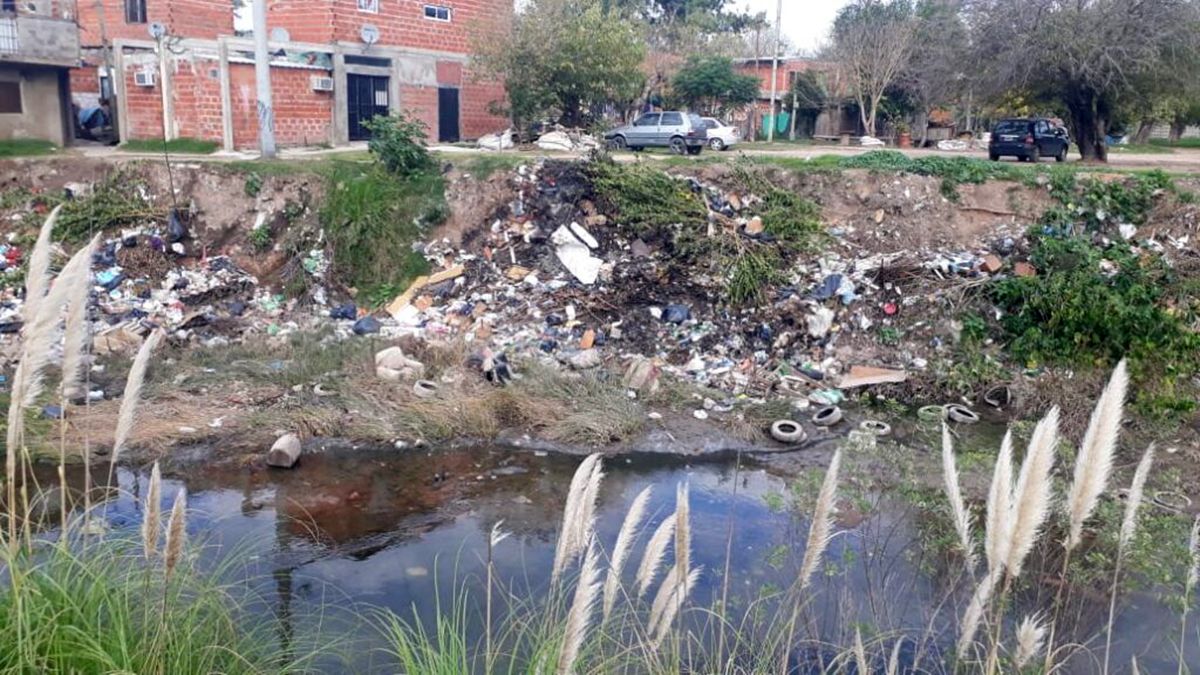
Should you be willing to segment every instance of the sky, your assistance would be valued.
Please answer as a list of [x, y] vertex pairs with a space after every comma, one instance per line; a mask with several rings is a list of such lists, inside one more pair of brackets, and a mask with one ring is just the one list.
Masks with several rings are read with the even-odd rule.
[[[826, 40], [830, 28], [838, 10], [849, 2], [847, 0], [782, 0], [782, 22], [783, 33], [797, 47], [804, 51], [814, 50]], [[776, 7], [776, 0], [734, 0], [730, 4], [730, 8], [746, 8], [752, 13], [766, 11], [770, 21], [774, 22]]]

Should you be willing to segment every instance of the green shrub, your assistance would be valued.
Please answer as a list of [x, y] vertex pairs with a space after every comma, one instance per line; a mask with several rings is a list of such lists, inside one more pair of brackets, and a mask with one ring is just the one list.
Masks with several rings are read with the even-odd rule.
[[369, 152], [378, 159], [390, 173], [402, 176], [410, 176], [432, 169], [434, 162], [423, 144], [427, 137], [425, 123], [400, 112], [392, 116], [379, 116], [363, 124], [373, 134], [368, 144]]

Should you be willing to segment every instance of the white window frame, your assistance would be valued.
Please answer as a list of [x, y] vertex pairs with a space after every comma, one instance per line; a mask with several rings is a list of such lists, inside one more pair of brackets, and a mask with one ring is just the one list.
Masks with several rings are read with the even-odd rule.
[[357, 7], [359, 12], [378, 14], [379, 12], [379, 0], [357, 0]]
[[[442, 5], [424, 4], [423, 9], [424, 18], [428, 20], [448, 23], [452, 21], [453, 13], [453, 9], [448, 6]], [[443, 10], [445, 13], [445, 19], [438, 16]], [[433, 17], [429, 13], [431, 9], [435, 11]]]

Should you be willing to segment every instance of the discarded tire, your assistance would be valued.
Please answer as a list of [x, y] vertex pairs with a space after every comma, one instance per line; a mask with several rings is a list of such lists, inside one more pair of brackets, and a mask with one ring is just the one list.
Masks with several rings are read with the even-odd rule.
[[817, 411], [813, 416], [812, 421], [814, 425], [826, 427], [835, 425], [841, 421], [843, 417], [843, 411], [837, 406], [825, 406]]
[[781, 443], [792, 444], [801, 443], [806, 439], [806, 435], [800, 424], [790, 420], [777, 420], [771, 426], [770, 433], [773, 438]]
[[979, 422], [980, 418], [978, 414], [966, 407], [958, 404], [949, 404], [944, 407], [946, 418], [953, 422], [964, 424], [973, 424]]
[[995, 408], [1003, 408], [1011, 403], [1012, 395], [1010, 388], [1006, 385], [998, 385], [988, 390], [983, 397], [984, 402]]
[[860, 423], [860, 429], [864, 431], [880, 437], [889, 435], [892, 430], [889, 424], [881, 421], [873, 420], [865, 420]]
[[1165, 510], [1175, 513], [1183, 513], [1191, 507], [1192, 501], [1188, 496], [1180, 492], [1170, 491], [1159, 491], [1154, 494], [1152, 501], [1155, 505]]
[[429, 398], [435, 395], [438, 387], [436, 383], [428, 380], [419, 380], [414, 383], [413, 390], [414, 394], [421, 398]]
[[945, 407], [938, 405], [930, 405], [919, 408], [917, 414], [919, 419], [926, 421], [939, 421], [945, 419]]

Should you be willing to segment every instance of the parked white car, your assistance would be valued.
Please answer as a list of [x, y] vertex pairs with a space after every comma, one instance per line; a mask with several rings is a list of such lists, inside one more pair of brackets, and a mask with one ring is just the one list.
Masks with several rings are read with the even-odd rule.
[[740, 142], [740, 129], [727, 125], [715, 118], [709, 117], [705, 117], [701, 119], [707, 126], [707, 141], [710, 148], [717, 151], [723, 150]]

